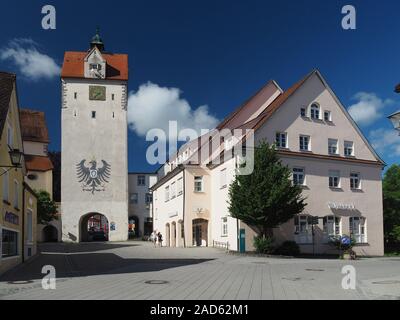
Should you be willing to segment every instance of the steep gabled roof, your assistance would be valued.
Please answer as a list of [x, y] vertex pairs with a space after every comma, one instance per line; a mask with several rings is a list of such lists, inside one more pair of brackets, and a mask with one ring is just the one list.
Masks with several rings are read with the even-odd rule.
[[233, 112], [228, 115], [216, 128], [216, 129], [221, 130], [225, 128], [235, 129], [230, 124], [232, 123], [239, 114], [239, 113], [243, 111], [250, 106], [250, 103], [254, 100], [268, 87], [272, 84], [273, 85], [282, 93], [283, 93], [283, 91], [280, 87], [274, 80], [270, 80], [261, 88], [253, 95], [248, 99]]
[[382, 163], [381, 164], [386, 166], [386, 164], [382, 158], [380, 157], [372, 146], [369, 141], [362, 132], [357, 124], [351, 116], [340, 100], [333, 91], [328, 84], [322, 75], [319, 71], [320, 70], [314, 70], [315, 74], [319, 77], [322, 82], [332, 96], [343, 112], [346, 117], [360, 136], [368, 148], [374, 156], [378, 162]]
[[[117, 80], [128, 81], [128, 55], [124, 54], [120, 54], [102, 53], [102, 57], [106, 60], [107, 65], [106, 72], [106, 80]], [[65, 52], [64, 61], [61, 73], [61, 78], [84, 78], [84, 61], [89, 52]]]
[[16, 75], [11, 73], [1, 72], [0, 73], [0, 135], [3, 131], [4, 125], [6, 121], [10, 104], [11, 95], [13, 91], [14, 87], [14, 84], [16, 80]]
[[[252, 129], [255, 131], [265, 124], [278, 109], [295, 94], [296, 91], [300, 89], [305, 82], [313, 75], [317, 75], [325, 87], [329, 92], [343, 112], [346, 117], [357, 132], [376, 159], [377, 162], [359, 159], [354, 159], [353, 162], [362, 162], [371, 164], [376, 163], [383, 165], [385, 165], [385, 163], [377, 153], [363, 134], [358, 126], [352, 118], [346, 109], [324, 79], [319, 71], [315, 69], [280, 95], [256, 118], [240, 126], [239, 129]], [[321, 158], [327, 158], [347, 161], [347, 159], [327, 156], [321, 156]], [[243, 143], [251, 133], [247, 133], [243, 138], [241, 143]], [[297, 155], [300, 153], [294, 152], [286, 153], [288, 154]]]
[[316, 70], [314, 70], [292, 86], [285, 91], [270, 104], [262, 114], [258, 117], [257, 116], [258, 121], [254, 121], [254, 125], [253, 125], [252, 129], [256, 130], [264, 124], [282, 105], [301, 87], [311, 76], [315, 71]]
[[45, 156], [25, 155], [24, 155], [26, 167], [28, 171], [36, 171], [43, 172], [53, 170], [53, 165], [49, 157]]
[[36, 142], [49, 143], [48, 129], [47, 129], [44, 112], [26, 109], [21, 109], [20, 112], [21, 129], [22, 133], [22, 139], [25, 141], [31, 141]]

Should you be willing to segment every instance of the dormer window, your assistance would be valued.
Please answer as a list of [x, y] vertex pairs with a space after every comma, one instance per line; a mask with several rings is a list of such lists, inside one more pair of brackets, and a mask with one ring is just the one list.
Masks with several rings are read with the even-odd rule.
[[106, 77], [106, 61], [97, 47], [95, 46], [88, 54], [85, 58], [85, 66], [84, 64], [85, 72], [85, 76], [86, 78], [105, 79]]

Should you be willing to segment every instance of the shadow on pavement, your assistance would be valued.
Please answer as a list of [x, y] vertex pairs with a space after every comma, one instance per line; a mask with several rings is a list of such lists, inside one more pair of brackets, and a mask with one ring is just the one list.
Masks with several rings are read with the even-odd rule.
[[67, 253], [88, 252], [92, 252], [109, 250], [128, 247], [133, 247], [141, 245], [139, 244], [135, 244], [131, 242], [128, 244], [123, 244], [107, 242], [90, 242], [86, 243], [72, 244], [64, 243], [42, 243], [38, 245], [40, 252], [53, 253]]
[[62, 278], [81, 277], [98, 275], [136, 273], [159, 271], [161, 270], [203, 263], [214, 259], [124, 259], [115, 254], [111, 253], [66, 254], [60, 253], [53, 254], [49, 253], [43, 253], [33, 261], [16, 268], [6, 273], [0, 277], [0, 282], [5, 282], [26, 281], [42, 279], [45, 275], [41, 273], [43, 266], [48, 265], [54, 266], [56, 270], [56, 278]]

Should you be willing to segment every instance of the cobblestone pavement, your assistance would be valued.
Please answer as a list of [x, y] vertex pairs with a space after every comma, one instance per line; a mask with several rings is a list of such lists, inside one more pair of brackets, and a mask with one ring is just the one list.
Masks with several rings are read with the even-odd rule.
[[[154, 248], [150, 243], [140, 242], [119, 243], [65, 244], [49, 244], [40, 246], [41, 254], [24, 264], [0, 277], [0, 299], [141, 299], [184, 300], [279, 299], [400, 299], [400, 258], [372, 258], [349, 262], [338, 260], [266, 258], [226, 254], [223, 250], [208, 248]], [[355, 290], [342, 290], [342, 267], [348, 264], [352, 265], [356, 268], [357, 281]], [[43, 276], [41, 270], [44, 265], [53, 265], [57, 273], [56, 290], [44, 290], [41, 284]]]

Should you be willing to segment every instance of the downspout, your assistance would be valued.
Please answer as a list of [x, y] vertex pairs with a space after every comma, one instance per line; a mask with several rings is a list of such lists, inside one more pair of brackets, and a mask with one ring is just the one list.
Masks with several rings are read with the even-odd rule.
[[184, 232], [183, 235], [183, 244], [185, 249], [186, 247], [186, 240], [185, 233], [186, 235], [185, 218], [185, 200], [186, 194], [185, 189], [186, 191], [185, 174], [185, 169], [183, 169], [183, 223], [182, 221], [183, 225]]
[[236, 219], [237, 225], [237, 250], [239, 253], [240, 249], [240, 238], [239, 225], [239, 221], [240, 220]]
[[[22, 263], [26, 262], [25, 261], [25, 208], [26, 210], [25, 205], [25, 182], [22, 182], [22, 187], [23, 185], [22, 192]], [[23, 178], [24, 180], [24, 177]]]

